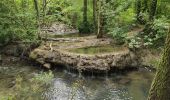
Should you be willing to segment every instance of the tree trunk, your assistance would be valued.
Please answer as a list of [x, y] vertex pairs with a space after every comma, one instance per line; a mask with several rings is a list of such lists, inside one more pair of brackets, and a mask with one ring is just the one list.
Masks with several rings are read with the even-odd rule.
[[45, 0], [43, 0], [43, 5], [42, 3], [43, 8], [42, 6], [43, 14], [43, 24], [45, 27], [45, 19], [46, 13], [47, 1]]
[[46, 0], [43, 0], [43, 17], [47, 16], [46, 15], [46, 13], [47, 1]]
[[141, 8], [142, 4], [141, 6], [141, 0], [137, 0], [136, 3], [136, 18], [138, 23], [142, 23], [141, 20]]
[[97, 30], [97, 22], [96, 15], [97, 5], [97, 1], [95, 0], [93, 0], [93, 14], [94, 26], [94, 30], [95, 34]]
[[40, 22], [40, 17], [38, 5], [38, 1], [36, 0], [32, 0], [34, 1], [34, 5], [36, 12], [37, 23], [38, 29], [38, 33], [37, 31], [38, 35], [39, 40], [41, 38], [40, 35], [40, 24], [39, 20]]
[[34, 5], [36, 12], [37, 17], [36, 15], [37, 19], [39, 19], [39, 14], [38, 1], [36, 0], [34, 0]]
[[162, 58], [159, 64], [159, 66], [157, 70], [157, 72], [151, 87], [150, 92], [148, 99], [149, 100], [170, 100], [170, 94], [169, 96], [170, 90], [170, 31], [169, 31], [166, 41], [166, 42]]
[[101, 28], [100, 30], [101, 26], [101, 2], [99, 0], [97, 3], [97, 9], [98, 7], [97, 12], [97, 38], [101, 38], [102, 37]]
[[97, 38], [103, 38], [104, 30], [105, 21], [105, 17], [103, 13], [102, 11], [101, 13], [102, 6], [104, 5], [101, 5], [105, 2], [103, 1], [98, 1], [98, 6], [97, 4], [98, 8], [98, 17], [97, 21], [98, 19], [97, 31], [98, 29], [97, 34]]
[[148, 0], [144, 0], [143, 3], [143, 12], [147, 12], [148, 10]]
[[83, 22], [86, 23], [87, 23], [87, 0], [84, 0], [84, 7], [83, 18]]
[[157, 0], [152, 0], [151, 5], [149, 18], [151, 20], [153, 20], [156, 13], [157, 7]]

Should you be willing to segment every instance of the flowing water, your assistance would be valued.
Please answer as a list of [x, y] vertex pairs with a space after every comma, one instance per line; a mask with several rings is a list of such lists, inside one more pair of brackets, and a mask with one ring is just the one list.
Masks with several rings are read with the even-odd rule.
[[[51, 84], [43, 94], [44, 99], [47, 100], [146, 100], [151, 83], [154, 73], [147, 70], [143, 70], [128, 72], [114, 73], [108, 76], [103, 75], [103, 76], [92, 75], [88, 75], [80, 77], [77, 73], [73, 73], [67, 70], [63, 69], [54, 69], [53, 71], [54, 75], [54, 79]], [[11, 88], [14, 86], [15, 82], [15, 78], [19, 75], [21, 75], [24, 79], [24, 83], [22, 83], [28, 86], [30, 85], [27, 81], [34, 76], [34, 75], [43, 71], [40, 67], [36, 66], [32, 66], [27, 64], [23, 64], [17, 63], [18, 64], [6, 65], [1, 65], [0, 68], [0, 97], [5, 95], [9, 93], [14, 93], [15, 91]], [[33, 99], [36, 100], [38, 99]]]

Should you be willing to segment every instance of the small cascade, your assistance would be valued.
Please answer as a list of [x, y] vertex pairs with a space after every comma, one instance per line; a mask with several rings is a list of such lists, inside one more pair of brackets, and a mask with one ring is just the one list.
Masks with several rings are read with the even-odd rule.
[[71, 74], [71, 70], [70, 66], [66, 65], [66, 68], [68, 72], [68, 74]]
[[108, 70], [106, 70], [105, 73], [105, 80], [108, 80]]
[[77, 77], [82, 78], [82, 70], [78, 70], [78, 71], [79, 76]]
[[92, 74], [91, 78], [95, 78], [94, 73], [92, 70]]

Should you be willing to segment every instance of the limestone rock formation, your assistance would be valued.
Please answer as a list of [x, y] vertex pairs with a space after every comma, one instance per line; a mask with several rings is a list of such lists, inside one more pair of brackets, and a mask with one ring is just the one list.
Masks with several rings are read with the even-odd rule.
[[[55, 64], [62, 64], [66, 66], [70, 66], [71, 68], [79, 70], [94, 71], [108, 71], [115, 68], [118, 69], [122, 69], [134, 67], [138, 67], [139, 63], [137, 57], [129, 49], [125, 47], [120, 51], [115, 51], [106, 53], [96, 54], [91, 54], [93, 55], [87, 54], [81, 54], [77, 53], [69, 52], [70, 49], [84, 47], [89, 46], [104, 45], [109, 44], [109, 40], [107, 39], [95, 39], [94, 37], [90, 37], [94, 39], [88, 39], [90, 38], [84, 39], [84, 40], [80, 38], [82, 42], [64, 43], [63, 44], [59, 42], [57, 43], [47, 43], [43, 45], [31, 52], [30, 57], [46, 67], [47, 68], [49, 67], [50, 69], [50, 63]], [[66, 39], [67, 41], [69, 40], [67, 39]]]
[[76, 33], [80, 32], [72, 27], [60, 22], [55, 22], [57, 23], [53, 23], [50, 27], [44, 27], [40, 30], [43, 32], [45, 32], [55, 34], [63, 34], [68, 33], [66, 34], [71, 33]]

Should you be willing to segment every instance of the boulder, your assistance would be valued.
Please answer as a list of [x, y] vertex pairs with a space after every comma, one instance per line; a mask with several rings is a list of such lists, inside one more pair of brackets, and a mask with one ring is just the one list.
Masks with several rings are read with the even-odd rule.
[[51, 67], [51, 64], [47, 63], [46, 62], [43, 66], [48, 69], [52, 68]]

